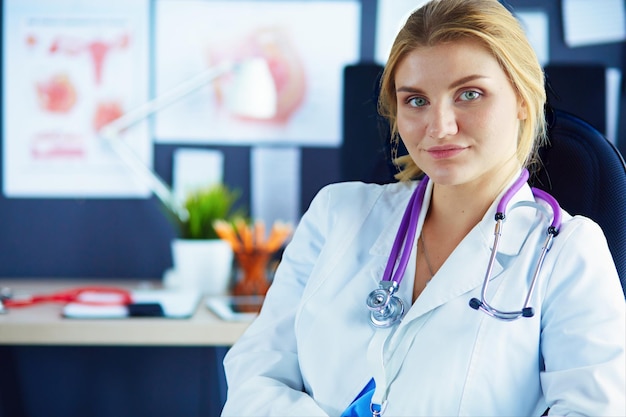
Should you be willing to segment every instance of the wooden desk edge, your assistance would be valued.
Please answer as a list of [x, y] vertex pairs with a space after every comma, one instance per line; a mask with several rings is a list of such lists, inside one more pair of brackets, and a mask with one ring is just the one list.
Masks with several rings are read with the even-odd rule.
[[[141, 318], [115, 319], [70, 319], [61, 317], [61, 306], [48, 304], [9, 310], [6, 314], [0, 314], [0, 345], [39, 345], [158, 346], [231, 346], [249, 326], [250, 322], [228, 322], [222, 320], [209, 311], [202, 300], [193, 316], [187, 319]], [[0, 287], [9, 287], [21, 291], [30, 291], [40, 293], [89, 284], [93, 285], [94, 281], [62, 280], [53, 280], [14, 279], [0, 281]], [[131, 288], [135, 286], [139, 281], [102, 280], [97, 283]]]

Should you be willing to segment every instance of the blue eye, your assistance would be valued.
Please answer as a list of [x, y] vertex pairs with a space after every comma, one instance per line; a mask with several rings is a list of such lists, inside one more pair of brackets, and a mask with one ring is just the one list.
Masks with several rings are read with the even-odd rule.
[[461, 93], [460, 98], [463, 101], [472, 101], [478, 99], [482, 94], [476, 91], [472, 90], [468, 90]]
[[428, 104], [427, 100], [422, 97], [414, 97], [408, 100], [408, 104], [414, 107], [422, 107]]

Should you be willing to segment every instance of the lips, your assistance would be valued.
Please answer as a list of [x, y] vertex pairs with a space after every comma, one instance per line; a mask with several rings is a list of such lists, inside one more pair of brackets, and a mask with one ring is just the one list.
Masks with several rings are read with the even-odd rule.
[[441, 146], [435, 146], [427, 149], [427, 153], [434, 159], [444, 159], [451, 158], [463, 152], [463, 151], [468, 148], [464, 147], [455, 145], [445, 145]]

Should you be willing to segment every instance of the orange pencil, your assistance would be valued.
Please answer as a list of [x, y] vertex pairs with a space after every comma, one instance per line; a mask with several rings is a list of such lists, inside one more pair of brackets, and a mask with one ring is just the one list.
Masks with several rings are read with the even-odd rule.
[[265, 249], [266, 245], [265, 234], [265, 226], [264, 221], [260, 220], [255, 222], [254, 227], [254, 244], [256, 248], [261, 250]]
[[284, 243], [291, 233], [292, 229], [290, 225], [284, 223], [276, 222], [272, 228], [270, 235], [266, 243], [267, 251], [275, 251], [279, 249]]
[[231, 246], [234, 251], [240, 250], [241, 244], [236, 234], [231, 225], [227, 222], [222, 220], [217, 220], [213, 225], [214, 229], [220, 238], [227, 241]]
[[244, 219], [238, 219], [235, 224], [238, 233], [241, 240], [243, 244], [243, 250], [248, 252], [253, 250], [252, 234], [246, 223]]

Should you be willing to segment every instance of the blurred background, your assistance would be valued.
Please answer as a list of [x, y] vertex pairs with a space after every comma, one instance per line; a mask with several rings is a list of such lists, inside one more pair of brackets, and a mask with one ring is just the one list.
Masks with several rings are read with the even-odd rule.
[[[218, 152], [220, 164], [216, 169], [225, 183], [242, 191], [241, 203], [253, 217], [296, 222], [316, 192], [327, 183], [349, 179], [371, 180], [386, 175], [385, 128], [380, 128], [373, 101], [375, 81], [400, 22], [421, 0], [301, 1], [261, 1], [143, 0], [99, 2], [86, 0], [2, 0], [2, 194], [0, 198], [0, 218], [4, 222], [0, 239], [0, 277], [158, 278], [171, 266], [170, 242], [176, 232], [159, 203], [97, 133], [99, 127], [211, 67], [223, 62], [259, 57], [268, 61], [277, 90], [278, 104], [274, 116], [256, 119], [239, 115], [224, 99], [231, 77], [224, 76], [126, 131], [124, 138], [142, 160], [170, 185], [177, 175], [209, 175], [204, 168], [216, 161], [202, 152]], [[521, 17], [558, 94], [552, 104], [574, 110], [623, 148], [618, 122], [622, 92], [624, 1], [511, 0], [507, 3]], [[180, 149], [197, 155], [196, 162], [175, 163]], [[381, 173], [375, 173], [377, 164], [383, 164]], [[590, 18], [589, 11], [599, 14], [597, 19]]]
[[[384, 182], [392, 180], [386, 127], [375, 112], [376, 83], [396, 31], [409, 12], [424, 2], [419, 0], [276, 0], [272, 1], [150, 0], [1, 0], [1, 119], [0, 278], [160, 279], [172, 265], [170, 244], [178, 232], [161, 203], [98, 133], [102, 126], [204, 71], [224, 63], [260, 58], [268, 64], [278, 101], [272, 115], [257, 118], [243, 113], [232, 102], [234, 75], [227, 73], [171, 106], [123, 131], [122, 139], [140, 160], [174, 189], [179, 178], [211, 178], [241, 191], [240, 205], [255, 219], [296, 223], [317, 191], [328, 183], [349, 180]], [[64, 416], [218, 415], [225, 390], [219, 362], [225, 349], [6, 347], [0, 346], [0, 371], [9, 361], [11, 373], [0, 380], [0, 416]], [[626, 26], [624, 0], [509, 0], [504, 3], [520, 17], [550, 80], [552, 105], [575, 113], [602, 131], [623, 153], [626, 146], [622, 77]], [[254, 106], [253, 87], [243, 96]]]

